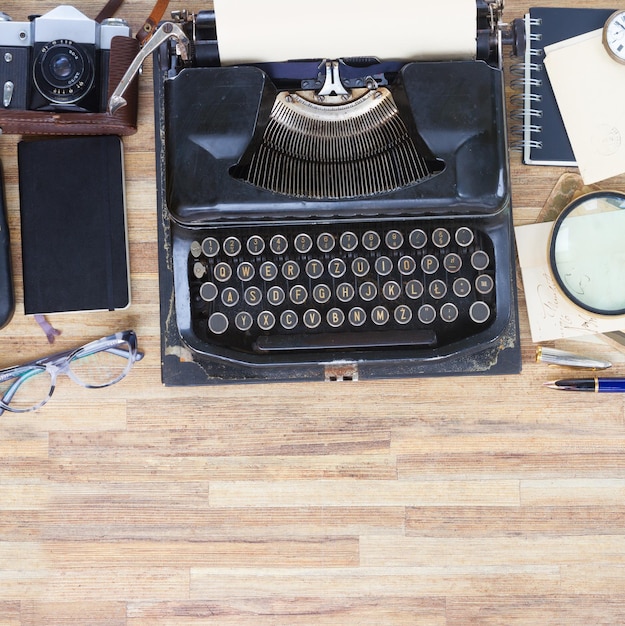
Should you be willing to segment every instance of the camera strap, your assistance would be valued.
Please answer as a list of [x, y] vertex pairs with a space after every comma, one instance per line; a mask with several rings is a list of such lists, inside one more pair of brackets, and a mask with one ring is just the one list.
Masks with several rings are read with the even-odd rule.
[[[150, 14], [142, 26], [136, 34], [136, 38], [142, 46], [152, 36], [158, 24], [161, 20], [169, 3], [169, 0], [157, 0]], [[99, 23], [103, 20], [112, 17], [116, 12], [123, 2], [123, 0], [108, 0], [108, 1], [94, 20]]]
[[[169, 3], [169, 0], [157, 0], [149, 16], [143, 25], [137, 33], [136, 38], [142, 46], [143, 46], [148, 39], [152, 36], [158, 24], [161, 20]], [[117, 0], [108, 0], [112, 2]]]
[[96, 17], [94, 21], [101, 23], [105, 19], [111, 18], [116, 12], [123, 2], [123, 0], [108, 0], [108, 1]]

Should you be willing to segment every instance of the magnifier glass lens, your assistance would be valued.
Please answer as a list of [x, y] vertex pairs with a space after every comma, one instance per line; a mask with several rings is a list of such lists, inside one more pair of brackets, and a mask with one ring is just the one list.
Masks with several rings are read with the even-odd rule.
[[590, 312], [607, 315], [625, 314], [625, 194], [614, 192], [595, 192], [581, 197], [569, 205], [555, 223], [551, 241], [550, 260], [553, 273], [560, 287], [573, 302]]

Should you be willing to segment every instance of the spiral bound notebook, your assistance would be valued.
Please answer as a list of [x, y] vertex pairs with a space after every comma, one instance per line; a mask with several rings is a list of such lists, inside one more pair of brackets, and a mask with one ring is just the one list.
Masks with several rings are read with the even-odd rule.
[[527, 43], [524, 67], [523, 92], [523, 163], [533, 165], [546, 165], [575, 166], [576, 162], [551, 84], [543, 65], [545, 55], [544, 48], [549, 45], [601, 28], [615, 9], [565, 8], [533, 7], [525, 17], [526, 39]]

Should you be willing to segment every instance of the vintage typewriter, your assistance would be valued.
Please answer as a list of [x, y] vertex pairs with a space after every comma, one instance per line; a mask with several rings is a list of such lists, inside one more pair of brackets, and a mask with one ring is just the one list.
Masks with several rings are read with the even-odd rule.
[[406, 61], [376, 57], [296, 59], [225, 64], [220, 60], [219, 12], [202, 11], [194, 15], [178, 14], [153, 36], [157, 131], [156, 136], [159, 210], [163, 382], [170, 385], [275, 380], [339, 380], [440, 375], [516, 373], [520, 367], [501, 43], [517, 37], [501, 22], [502, 2], [478, 0], [475, 4], [475, 49], [472, 58]]

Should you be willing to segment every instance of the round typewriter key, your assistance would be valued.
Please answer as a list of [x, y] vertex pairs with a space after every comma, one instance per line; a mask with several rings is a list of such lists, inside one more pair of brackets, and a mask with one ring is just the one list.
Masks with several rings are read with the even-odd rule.
[[385, 237], [385, 242], [388, 248], [392, 250], [400, 249], [404, 242], [404, 238], [401, 232], [397, 230], [388, 231]]
[[341, 309], [337, 308], [333, 308], [328, 311], [326, 316], [327, 324], [333, 328], [338, 328], [344, 323], [345, 319], [345, 314]]
[[448, 230], [444, 228], [438, 228], [433, 231], [432, 236], [432, 240], [435, 246], [442, 248], [446, 247], [450, 242], [451, 236]]
[[227, 287], [222, 291], [221, 297], [222, 303], [226, 306], [231, 307], [236, 305], [239, 301], [239, 293], [235, 288], [231, 287]]
[[411, 246], [415, 249], [420, 249], [424, 247], [427, 243], [427, 236], [425, 232], [421, 229], [414, 229], [409, 236], [409, 241]]
[[358, 237], [352, 232], [347, 231], [342, 234], [340, 238], [340, 245], [343, 250], [347, 252], [351, 252], [357, 247], [358, 243]]
[[204, 239], [201, 246], [203, 254], [208, 257], [213, 257], [217, 255], [220, 249], [220, 245], [217, 239], [211, 236]]
[[255, 255], [259, 255], [264, 251], [265, 247], [265, 243], [262, 237], [258, 235], [252, 235], [248, 240], [246, 246], [249, 253]]
[[263, 311], [258, 315], [257, 322], [260, 329], [265, 331], [270, 330], [274, 327], [275, 323], [275, 317], [272, 312], [268, 311]]
[[231, 236], [226, 238], [223, 245], [224, 252], [231, 257], [237, 256], [241, 251], [242, 247], [241, 242], [238, 238]]
[[412, 310], [408, 306], [404, 305], [400, 305], [395, 309], [394, 314], [394, 318], [397, 323], [403, 325], [407, 324], [411, 321], [412, 317]]
[[274, 263], [270, 261], [266, 261], [260, 266], [259, 273], [260, 277], [264, 280], [268, 282], [275, 280], [278, 274], [278, 268]]
[[327, 285], [319, 283], [315, 286], [313, 290], [313, 298], [317, 303], [322, 304], [326, 303], [330, 300], [332, 293], [330, 289]]
[[370, 269], [370, 265], [368, 260], [362, 257], [358, 257], [352, 261], [351, 268], [354, 275], [358, 277], [363, 277], [368, 274]]
[[278, 286], [272, 286], [267, 292], [267, 298], [268, 302], [272, 305], [277, 306], [281, 305], [284, 301], [286, 297], [284, 290]]
[[308, 253], [311, 249], [313, 245], [312, 237], [306, 233], [301, 233], [295, 237], [294, 244], [296, 251], [302, 254]]
[[476, 278], [475, 284], [476, 288], [479, 294], [485, 295], [492, 292], [494, 285], [494, 281], [492, 277], [488, 275], [481, 275]]
[[490, 315], [490, 310], [489, 306], [485, 303], [481, 301], [478, 301], [473, 303], [470, 307], [469, 312], [470, 318], [475, 322], [480, 324], [485, 323], [489, 319]]
[[416, 262], [413, 257], [407, 256], [403, 256], [405, 257], [400, 258], [398, 263], [398, 267], [399, 271], [402, 275], [407, 276], [413, 273], [416, 269]]
[[282, 273], [284, 277], [288, 280], [294, 280], [299, 276], [300, 272], [300, 266], [294, 261], [290, 260], [286, 261], [282, 267]]
[[349, 283], [341, 283], [336, 290], [336, 295], [339, 301], [345, 303], [350, 301], [354, 298], [355, 294], [355, 290], [353, 285]]
[[550, 267], [558, 286], [573, 303], [587, 311], [601, 315], [625, 315], [625, 256], [623, 245], [625, 238], [625, 193], [599, 190], [580, 197], [569, 204], [554, 223], [550, 246]]
[[382, 287], [382, 294], [386, 300], [393, 301], [399, 298], [401, 294], [401, 287], [397, 282], [393, 281], [387, 281]]
[[440, 312], [440, 316], [442, 320], [448, 323], [452, 323], [458, 318], [459, 312], [457, 307], [452, 303], [446, 303], [441, 306]]
[[256, 286], [252, 286], [245, 290], [244, 295], [244, 301], [250, 306], [255, 306], [259, 304], [262, 300], [262, 293], [260, 289]]
[[462, 277], [455, 280], [453, 284], [453, 291], [456, 296], [460, 297], [464, 297], [468, 296], [471, 292], [471, 284], [468, 279]]
[[405, 286], [405, 292], [408, 297], [412, 299], [417, 299], [421, 297], [424, 292], [424, 288], [422, 282], [418, 280], [414, 279], [407, 282]]
[[357, 327], [362, 326], [366, 321], [366, 312], [360, 307], [355, 307], [349, 310], [348, 317], [349, 322], [352, 326]]
[[280, 323], [283, 328], [287, 330], [292, 330], [297, 326], [298, 322], [298, 315], [294, 311], [290, 310], [286, 310], [281, 313], [280, 318]]
[[375, 231], [370, 230], [365, 232], [362, 238], [362, 243], [365, 249], [372, 251], [378, 248], [381, 242], [380, 234]]
[[247, 262], [242, 262], [244, 263], [239, 264], [237, 268], [237, 276], [241, 281], [246, 282], [250, 280], [254, 277], [255, 273], [255, 268], [251, 263]]
[[242, 311], [236, 314], [234, 322], [236, 327], [239, 331], [244, 332], [248, 331], [252, 327], [253, 323], [253, 317], [247, 312]]
[[328, 272], [332, 278], [340, 278], [345, 274], [346, 270], [346, 264], [342, 259], [336, 258], [331, 260], [328, 264]]
[[318, 249], [322, 252], [329, 252], [334, 249], [336, 243], [334, 238], [332, 234], [328, 233], [321, 233], [317, 238], [317, 245]]
[[373, 323], [379, 326], [385, 325], [390, 320], [390, 314], [387, 308], [380, 305], [373, 308], [371, 312], [371, 319]]
[[420, 307], [418, 311], [418, 319], [424, 324], [431, 324], [436, 318], [436, 311], [433, 306], [426, 304]]
[[321, 322], [322, 318], [320, 313], [315, 309], [309, 309], [304, 313], [303, 317], [303, 321], [306, 327], [310, 329], [314, 329], [318, 327]]
[[451, 253], [446, 255], [443, 261], [443, 265], [448, 273], [456, 273], [460, 270], [462, 266], [462, 262], [461, 258], [457, 253]]
[[360, 285], [359, 290], [359, 294], [361, 299], [368, 302], [374, 299], [377, 295], [377, 289], [376, 285], [372, 282], [365, 282]]
[[455, 232], [455, 237], [456, 241], [459, 246], [466, 247], [470, 245], [474, 241], [474, 236], [473, 232], [470, 228], [466, 227], [461, 227]]
[[232, 268], [228, 264], [224, 262], [220, 262], [215, 265], [213, 269], [213, 275], [215, 279], [220, 282], [227, 282], [231, 278], [232, 274]]
[[210, 282], [204, 282], [200, 287], [200, 296], [204, 301], [209, 302], [213, 301], [217, 298], [218, 294], [218, 289], [214, 283]]
[[270, 241], [270, 248], [273, 253], [277, 255], [283, 254], [288, 248], [288, 241], [284, 235], [278, 234], [272, 237]]
[[421, 268], [425, 274], [434, 274], [438, 269], [440, 264], [438, 259], [432, 255], [425, 255], [421, 261]]
[[446, 283], [440, 280], [434, 280], [429, 286], [429, 292], [432, 298], [437, 299], [437, 300], [442, 298], [446, 295], [447, 291], [447, 287]]
[[324, 266], [320, 261], [315, 259], [312, 259], [306, 263], [306, 273], [309, 278], [313, 279], [317, 279], [323, 274], [324, 270]]
[[306, 289], [303, 285], [295, 285], [290, 289], [289, 294], [289, 298], [292, 303], [298, 305], [305, 303], [308, 297], [308, 293]]
[[229, 325], [229, 321], [226, 315], [220, 312], [215, 312], [209, 317], [208, 324], [209, 329], [212, 333], [217, 335], [222, 334], [227, 331]]
[[487, 268], [490, 262], [489, 257], [487, 253], [483, 251], [477, 251], [472, 254], [471, 259], [471, 263], [474, 269], [481, 271]]
[[393, 267], [393, 263], [388, 257], [384, 256], [379, 256], [375, 261], [374, 267], [378, 275], [382, 276], [386, 276], [391, 273]]

